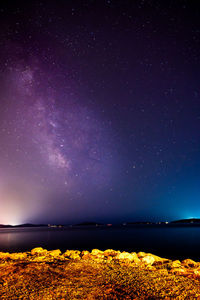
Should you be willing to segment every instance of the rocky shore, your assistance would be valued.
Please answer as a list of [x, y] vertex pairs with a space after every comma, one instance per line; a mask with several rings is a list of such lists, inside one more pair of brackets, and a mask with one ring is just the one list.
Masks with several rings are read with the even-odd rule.
[[104, 251], [94, 249], [90, 252], [86, 251], [68, 250], [62, 254], [60, 250], [48, 251], [40, 247], [32, 249], [30, 252], [20, 253], [10, 253], [0, 252], [0, 299], [42, 299], [40, 300], [56, 299], [132, 299], [200, 299], [200, 262], [196, 262], [190, 259], [183, 260], [182, 262], [178, 260], [174, 261], [143, 252], [135, 253], [122, 252], [109, 249]]

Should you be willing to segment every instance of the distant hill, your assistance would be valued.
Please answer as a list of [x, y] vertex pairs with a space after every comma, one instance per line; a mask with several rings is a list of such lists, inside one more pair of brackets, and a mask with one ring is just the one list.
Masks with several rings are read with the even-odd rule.
[[10, 228], [14, 226], [11, 225], [6, 225], [0, 224], [0, 228]]
[[184, 219], [172, 221], [169, 223], [175, 224], [179, 224], [180, 222], [180, 224], [184, 223], [191, 224], [195, 223], [196, 224], [200, 224], [200, 219], [196, 218], [191, 218], [189, 219]]
[[27, 224], [12, 225], [8, 225], [10, 224], [6, 225], [0, 224], [0, 228], [12, 228], [27, 227], [43, 227], [47, 226], [45, 227], [49, 226], [45, 224], [35, 224], [25, 223]]
[[98, 226], [103, 225], [105, 224], [93, 222], [83, 222], [78, 224], [72, 225], [75, 226]]
[[134, 222], [127, 222], [127, 225], [143, 225], [150, 224], [154, 224], [156, 223], [145, 221], [138, 221]]

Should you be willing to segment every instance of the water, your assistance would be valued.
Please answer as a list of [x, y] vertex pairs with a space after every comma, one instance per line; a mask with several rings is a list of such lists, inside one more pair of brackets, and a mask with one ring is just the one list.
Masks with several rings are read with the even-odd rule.
[[190, 258], [200, 262], [200, 226], [166, 225], [134, 225], [130, 226], [96, 227], [86, 226], [78, 227], [50, 228], [46, 227], [30, 228], [18, 228], [0, 229], [0, 251], [7, 251], [11, 252], [24, 251], [28, 251], [35, 247], [39, 246], [50, 250], [59, 248], [62, 252], [68, 249], [90, 250], [96, 248], [103, 250], [110, 249], [133, 252], [137, 252], [141, 251], [148, 252], [172, 259], [181, 259]]

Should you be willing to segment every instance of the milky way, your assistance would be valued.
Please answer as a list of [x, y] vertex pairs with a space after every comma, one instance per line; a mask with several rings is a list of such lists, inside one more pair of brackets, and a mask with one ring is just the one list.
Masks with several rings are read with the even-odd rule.
[[[112, 148], [110, 141], [111, 137], [111, 131], [106, 129], [104, 122], [90, 109], [85, 106], [81, 98], [68, 100], [68, 94], [62, 93], [56, 95], [53, 90], [49, 90], [49, 83], [45, 81], [45, 74], [43, 74], [42, 87], [37, 85], [37, 72], [41, 73], [41, 67], [28, 66], [18, 62], [14, 62], [11, 69], [7, 74], [6, 86], [10, 87], [5, 96], [10, 104], [7, 113], [4, 113], [4, 124], [2, 137], [12, 141], [11, 145], [7, 144], [2, 155], [7, 164], [9, 176], [4, 176], [5, 184], [12, 182], [17, 188], [16, 193], [9, 197], [9, 201], [5, 200], [5, 217], [2, 217], [3, 222], [11, 220], [34, 218], [35, 214], [52, 213], [57, 210], [53, 207], [56, 203], [60, 218], [70, 217], [68, 212], [61, 210], [71, 202], [82, 201], [78, 205], [82, 207], [94, 188], [101, 191], [108, 187], [114, 175]], [[15, 218], [9, 211], [13, 205], [18, 207]], [[29, 203], [28, 207], [21, 207], [20, 213], [20, 203]], [[2, 195], [2, 199], [7, 199], [8, 190]], [[25, 211], [29, 217], [22, 217]], [[14, 189], [11, 185], [9, 189]]]

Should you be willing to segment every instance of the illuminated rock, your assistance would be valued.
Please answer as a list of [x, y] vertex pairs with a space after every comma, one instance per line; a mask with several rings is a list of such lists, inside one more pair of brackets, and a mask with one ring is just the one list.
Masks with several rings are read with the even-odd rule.
[[153, 256], [153, 257], [155, 260], [155, 262], [169, 262], [169, 259], [163, 258], [153, 254], [147, 254], [152, 256]]
[[115, 256], [115, 259], [121, 260], [125, 260], [131, 262], [139, 263], [140, 261], [136, 253], [132, 253], [132, 254], [127, 252], [123, 252], [116, 255], [118, 256]]
[[182, 264], [188, 267], [194, 267], [198, 264], [196, 262], [190, 259], [186, 259], [182, 261]]
[[178, 260], [174, 260], [176, 261], [172, 261], [169, 265], [169, 266], [171, 269], [174, 268], [180, 268], [181, 266], [181, 262]]
[[23, 252], [25, 253], [6, 253], [0, 252], [0, 259], [7, 260], [7, 259], [18, 260], [22, 260], [27, 258], [27, 253]]
[[167, 263], [171, 260], [164, 258], [162, 258], [156, 255], [150, 253], [140, 252], [136, 255], [140, 258], [140, 260], [143, 262], [147, 264], [148, 264], [152, 265], [150, 264], [160, 265], [164, 263]]
[[108, 256], [114, 257], [120, 253], [120, 251], [116, 251], [112, 249], [108, 249], [103, 252], [105, 257], [110, 257]]
[[187, 272], [184, 268], [180, 267], [176, 267], [178, 268], [174, 268], [169, 272], [177, 275], [186, 275], [187, 273]]
[[193, 270], [194, 275], [198, 277], [200, 277], [200, 269], [197, 269]]
[[16, 260], [22, 260], [27, 258], [27, 253], [11, 253], [10, 256], [11, 259]]
[[138, 255], [137, 256], [140, 258], [144, 257], [148, 254], [144, 252], [140, 252], [136, 254]]
[[142, 256], [141, 261], [144, 262], [145, 264], [152, 265], [155, 261], [155, 257], [154, 259], [153, 255], [147, 255], [143, 257]]
[[0, 259], [6, 259], [10, 257], [10, 253], [7, 252], [3, 253], [5, 252], [0, 252]]
[[91, 252], [92, 255], [98, 256], [102, 255], [101, 256], [105, 253], [102, 251], [97, 249], [93, 249]]
[[140, 263], [138, 262], [140, 262], [140, 258], [139, 260], [138, 256], [136, 252], [131, 252], [132, 257], [134, 258], [134, 262]]
[[60, 250], [58, 249], [49, 251], [48, 250], [48, 254], [53, 257], [55, 258], [60, 256], [62, 254]]
[[76, 259], [80, 260], [81, 259], [80, 254], [81, 252], [78, 250], [68, 250], [63, 254], [65, 258], [66, 257], [72, 259]]
[[38, 247], [31, 250], [31, 255], [43, 256], [47, 254], [48, 252], [48, 250], [42, 248], [42, 247]]
[[145, 269], [152, 271], [156, 271], [157, 270], [156, 267], [152, 266], [154, 265], [146, 264]]
[[133, 259], [135, 263], [140, 263], [140, 259], [138, 258], [137, 253], [133, 252], [131, 254], [134, 259]]
[[104, 252], [100, 250], [96, 249], [94, 249], [91, 251], [92, 259], [93, 259], [97, 262], [102, 262], [104, 259]]
[[86, 250], [83, 250], [81, 253], [82, 256], [90, 254], [90, 252]]
[[85, 260], [91, 259], [92, 256], [91, 255], [89, 251], [85, 250], [81, 252], [81, 258]]

